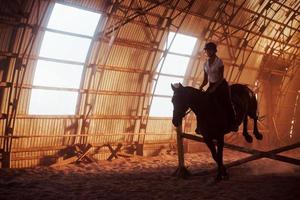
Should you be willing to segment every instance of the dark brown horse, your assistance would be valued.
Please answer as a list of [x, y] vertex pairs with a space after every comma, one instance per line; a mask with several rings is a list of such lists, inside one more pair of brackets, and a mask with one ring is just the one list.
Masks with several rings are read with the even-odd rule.
[[[217, 179], [219, 180], [228, 177], [225, 166], [223, 164], [224, 135], [230, 132], [227, 109], [222, 106], [222, 101], [221, 97], [216, 97], [213, 93], [203, 92], [192, 87], [183, 87], [180, 83], [176, 85], [171, 85], [174, 92], [172, 100], [173, 106], [174, 106], [172, 122], [174, 126], [179, 127], [181, 124], [184, 116], [189, 108], [194, 112], [197, 118], [197, 126], [196, 133], [201, 134], [203, 137], [204, 141], [210, 150], [213, 158], [216, 162], [218, 167], [218, 172]], [[251, 143], [253, 139], [249, 134], [247, 130], [247, 126], [248, 116], [254, 120], [254, 129], [253, 133], [256, 138], [260, 140], [264, 137], [259, 132], [257, 126], [257, 101], [254, 93], [245, 85], [235, 84], [230, 86], [232, 102], [235, 108], [237, 119], [239, 126], [243, 121], [243, 135], [247, 142]], [[217, 149], [213, 141], [216, 140], [217, 144]]]

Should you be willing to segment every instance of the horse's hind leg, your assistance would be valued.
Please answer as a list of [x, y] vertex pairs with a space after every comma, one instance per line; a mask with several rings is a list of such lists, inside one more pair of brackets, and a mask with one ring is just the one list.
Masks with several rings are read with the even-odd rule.
[[207, 146], [209, 149], [213, 158], [215, 161], [216, 163], [217, 161], [217, 154], [215, 146], [212, 140], [213, 139], [209, 139], [205, 137], [204, 136], [204, 141]]
[[253, 141], [252, 135], [251, 137], [249, 134], [247, 128], [248, 123], [248, 119], [247, 115], [244, 116], [243, 125], [243, 135], [245, 139], [248, 143], [252, 143]]
[[263, 135], [258, 131], [257, 122], [257, 117], [258, 119], [257, 115], [254, 119], [253, 117], [254, 123], [254, 128], [253, 133], [256, 138], [256, 139], [261, 140], [263, 139]]
[[258, 118], [257, 113], [257, 101], [255, 97], [255, 96], [252, 97], [250, 101], [250, 105], [248, 109], [248, 113], [249, 117], [251, 117], [253, 119], [254, 123], [253, 133], [256, 138], [256, 139], [261, 140], [262, 140], [263, 136], [258, 130], [257, 123]]
[[254, 123], [253, 133], [256, 138], [256, 139], [261, 140], [263, 139], [263, 135], [258, 131], [257, 122], [258, 118], [257, 113], [257, 103], [256, 99], [252, 99], [251, 102], [251, 106], [250, 106], [248, 111], [249, 111], [248, 115], [253, 119]]

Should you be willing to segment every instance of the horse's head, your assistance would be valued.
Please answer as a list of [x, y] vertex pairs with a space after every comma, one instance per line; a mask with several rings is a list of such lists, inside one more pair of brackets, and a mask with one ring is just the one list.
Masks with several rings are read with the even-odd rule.
[[177, 84], [171, 84], [172, 89], [174, 92], [172, 99], [173, 107], [174, 107], [173, 112], [173, 116], [172, 121], [173, 125], [177, 127], [181, 125], [182, 121], [182, 119], [185, 115], [189, 107], [188, 104], [188, 96], [186, 91], [184, 87], [179, 83]]

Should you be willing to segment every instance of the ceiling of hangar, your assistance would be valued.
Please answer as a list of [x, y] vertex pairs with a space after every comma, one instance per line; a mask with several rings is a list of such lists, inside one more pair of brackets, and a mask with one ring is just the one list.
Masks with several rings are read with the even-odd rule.
[[[178, 31], [196, 36], [203, 42], [210, 40], [217, 42], [220, 46], [220, 53], [228, 63], [229, 70], [233, 71], [237, 68], [239, 68], [237, 72], [230, 73], [236, 73], [235, 77], [226, 77], [233, 82], [239, 82], [239, 78], [242, 74], [244, 68], [257, 69], [257, 73], [262, 73], [260, 69], [264, 69], [270, 64], [261, 61], [271, 60], [263, 57], [269, 57], [277, 59], [285, 62], [285, 66], [294, 66], [294, 61], [297, 61], [299, 34], [299, 2], [295, 1], [209, 1], [209, 3], [202, 1], [168, 1], [170, 5], [176, 6], [174, 17], [178, 14], [177, 18], [173, 18], [173, 23], [169, 28], [174, 29], [180, 25]], [[165, 12], [162, 7], [167, 8], [163, 6], [159, 6], [142, 12], [133, 14], [134, 17], [128, 17], [128, 21], [134, 18], [136, 22], [144, 23], [147, 26], [138, 30], [142, 32], [136, 39], [145, 40], [140, 44], [145, 44], [150, 41], [151, 34], [163, 26], [161, 14]], [[136, 35], [130, 25], [123, 26], [124, 32], [122, 31], [125, 37], [131, 35]], [[165, 1], [145, 1], [159, 4]], [[137, 9], [135, 3], [131, 4], [133, 10]], [[181, 11], [187, 12], [188, 16], [178, 13]], [[186, 18], [180, 23], [182, 17]], [[189, 9], [189, 3], [193, 4]], [[149, 43], [150, 46], [157, 43]], [[126, 29], [132, 30], [127, 33]], [[172, 18], [165, 15], [165, 18]], [[252, 84], [255, 79], [251, 80]], [[125, 24], [129, 22], [125, 20]]]
[[[177, 30], [182, 33], [193, 35], [199, 39], [200, 43], [197, 56], [201, 57], [201, 48], [206, 41], [215, 41], [219, 46], [219, 54], [225, 60], [227, 71], [227, 79], [233, 82], [244, 82], [252, 85], [259, 77], [265, 77], [264, 74], [269, 72], [277, 74], [284, 73], [291, 74], [299, 61], [298, 57], [299, 51], [299, 1], [288, 0], [276, 1], [249, 1], [245, 0], [235, 1], [227, 1], [215, 0], [205, 1], [193, 0], [189, 1], [169, 0], [138, 1], [133, 0], [105, 1], [57, 1], [105, 13], [106, 19], [103, 23], [101, 40], [111, 44], [111, 38], [115, 38], [113, 45], [142, 49], [146, 51], [162, 51], [165, 30]], [[146, 70], [150, 70], [155, 64], [156, 55], [139, 56], [142, 61], [136, 61], [136, 59], [121, 59], [128, 57], [127, 53], [118, 57], [112, 53], [119, 54], [117, 48], [102, 45], [103, 49], [107, 48], [108, 50], [101, 50], [101, 55], [106, 54], [108, 56], [101, 56], [102, 62], [114, 62], [107, 57], [120, 58], [120, 62], [116, 62], [116, 66], [129, 66], [139, 68], [141, 64]], [[14, 23], [22, 16], [28, 15], [29, 3], [15, 0], [16, 1], [3, 1], [2, 20], [9, 19], [10, 23]], [[251, 79], [243, 80], [243, 71], [254, 71]], [[140, 54], [132, 49], [129, 55]], [[199, 77], [199, 74], [190, 74], [191, 77]]]

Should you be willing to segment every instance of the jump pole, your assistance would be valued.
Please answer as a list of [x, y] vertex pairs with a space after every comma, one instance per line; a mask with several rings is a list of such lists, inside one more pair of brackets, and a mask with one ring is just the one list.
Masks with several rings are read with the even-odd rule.
[[[247, 157], [224, 165], [227, 167], [231, 167], [243, 164], [250, 161], [256, 160], [262, 158], [267, 158], [280, 161], [289, 163], [291, 164], [300, 165], [300, 160], [298, 159], [287, 157], [282, 155], [278, 155], [279, 153], [290, 150], [300, 147], [300, 142], [293, 144], [282, 147], [268, 151], [261, 151], [249, 148], [226, 143], [225, 142], [224, 147], [233, 150], [249, 154], [251, 155]], [[176, 127], [177, 139], [178, 162], [178, 167], [174, 173], [173, 172], [173, 176], [176, 176], [180, 178], [186, 178], [191, 175], [193, 174], [189, 172], [185, 166], [184, 161], [184, 153], [183, 138], [184, 138], [200, 142], [204, 142], [203, 138], [199, 136], [185, 133], [182, 132], [182, 126], [178, 126], [180, 127]], [[198, 175], [207, 174], [208, 171], [217, 171], [214, 169], [212, 170], [204, 171], [204, 173], [202, 172], [195, 173], [194, 175]]]

